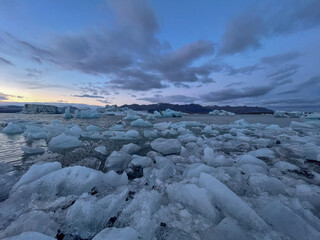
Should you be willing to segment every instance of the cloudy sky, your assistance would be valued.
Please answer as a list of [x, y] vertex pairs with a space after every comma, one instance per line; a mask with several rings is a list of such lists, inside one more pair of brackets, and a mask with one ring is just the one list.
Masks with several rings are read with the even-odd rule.
[[137, 103], [151, 103], [166, 102], [182, 104], [187, 103], [199, 103], [203, 105], [236, 105], [265, 106], [273, 109], [302, 110], [320, 110], [320, 0], [270, 0], [266, 1], [248, 0], [237, 1], [225, 0], [149, 0], [110, 0], [0, 0], [0, 102], [38, 102], [81, 103], [95, 105]]

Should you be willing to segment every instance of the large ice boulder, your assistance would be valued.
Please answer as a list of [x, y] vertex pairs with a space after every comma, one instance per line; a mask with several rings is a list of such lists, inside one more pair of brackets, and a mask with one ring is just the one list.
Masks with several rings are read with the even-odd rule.
[[134, 121], [131, 122], [131, 126], [142, 127], [151, 127], [152, 125], [152, 123], [151, 123], [140, 118], [141, 119], [138, 119]]
[[205, 173], [201, 173], [199, 180], [200, 186], [206, 189], [214, 202], [218, 205], [217, 206], [228, 214], [236, 219], [243, 225], [261, 231], [265, 231], [268, 229], [267, 225], [261, 217], [245, 202], [232, 191], [224, 184], [212, 176]]
[[132, 159], [132, 156], [125, 152], [115, 151], [113, 151], [106, 160], [105, 165], [105, 166], [108, 170], [121, 171], [127, 168], [128, 166], [128, 165]]
[[1, 130], [2, 133], [11, 134], [15, 134], [22, 133], [24, 130], [17, 124], [10, 122], [9, 121], [8, 125]]
[[182, 146], [179, 140], [175, 139], [171, 139], [159, 138], [151, 142], [151, 147], [156, 151], [161, 153], [165, 155], [174, 154], [178, 154], [181, 152], [181, 148]]
[[39, 126], [33, 125], [28, 125], [27, 124], [26, 129], [23, 134], [26, 138], [37, 139], [45, 139], [47, 136], [47, 132], [45, 128]]
[[65, 119], [69, 119], [73, 118], [73, 116], [70, 112], [70, 106], [65, 109], [64, 117]]
[[170, 109], [166, 109], [166, 110], [161, 112], [162, 116], [166, 118], [175, 117], [182, 117], [182, 113], [178, 111], [175, 111]]
[[4, 240], [56, 240], [56, 238], [51, 237], [38, 232], [25, 232], [18, 235], [10, 237], [3, 239]]
[[38, 113], [47, 114], [59, 114], [63, 113], [63, 109], [59, 107], [51, 105], [47, 105], [31, 104], [25, 104], [23, 108], [22, 113], [27, 114], [40, 114]]
[[109, 219], [116, 216], [122, 209], [126, 203], [126, 199], [128, 192], [127, 188], [123, 188], [118, 190], [111, 194], [101, 197], [94, 196], [87, 194], [82, 195], [67, 211], [66, 216], [66, 222], [69, 231], [73, 234], [77, 234], [83, 239], [87, 239], [94, 236], [104, 228], [107, 224]]
[[48, 147], [49, 149], [54, 151], [58, 151], [75, 148], [83, 146], [83, 144], [79, 139], [78, 137], [66, 135], [67, 134], [63, 133], [51, 139], [49, 143], [48, 142]]

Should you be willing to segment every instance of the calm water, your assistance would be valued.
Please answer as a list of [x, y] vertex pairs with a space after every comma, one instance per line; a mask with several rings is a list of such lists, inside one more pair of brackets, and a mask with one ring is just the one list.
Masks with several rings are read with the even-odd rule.
[[[79, 160], [79, 156], [82, 158], [91, 156], [95, 156], [94, 147], [101, 145], [105, 145], [109, 151], [109, 153], [120, 148], [124, 144], [129, 142], [127, 141], [111, 140], [100, 139], [102, 140], [91, 140], [85, 141], [85, 147], [78, 151], [72, 151], [72, 153], [66, 153], [58, 156], [52, 153], [47, 149], [45, 140], [38, 140], [28, 144], [22, 134], [12, 135], [7, 135], [0, 132], [0, 162], [6, 162], [16, 166], [20, 166], [29, 165], [35, 161], [39, 161], [39, 155], [35, 156], [25, 156], [20, 146], [39, 147], [45, 148], [46, 152], [41, 158], [45, 161], [51, 158], [60, 158], [59, 160], [66, 163], [67, 165]], [[11, 121], [35, 122], [49, 124], [51, 120], [58, 119], [64, 124], [77, 124], [84, 129], [89, 125], [94, 125], [99, 126], [102, 131], [108, 130], [109, 127], [123, 118], [123, 116], [103, 116], [98, 119], [76, 119], [64, 120], [63, 115], [41, 114], [12, 114], [0, 113], [0, 129]], [[186, 115], [181, 118], [171, 118], [159, 119], [152, 121], [154, 123], [166, 121], [167, 122], [193, 121], [197, 121], [209, 124], [228, 124], [240, 119], [244, 119], [250, 123], [277, 124], [281, 127], [288, 127], [292, 121], [306, 121], [303, 119], [297, 119], [275, 118], [271, 115], [247, 115], [225, 116], [214, 116], [194, 114], [192, 115]], [[140, 139], [135, 143], [142, 145], [148, 140], [145, 139]], [[141, 133], [144, 129], [135, 128]], [[131, 125], [129, 129], [133, 129]]]

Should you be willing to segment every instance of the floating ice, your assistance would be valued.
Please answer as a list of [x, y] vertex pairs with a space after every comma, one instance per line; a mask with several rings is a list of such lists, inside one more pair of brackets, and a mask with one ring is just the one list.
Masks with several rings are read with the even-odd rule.
[[42, 148], [33, 148], [26, 146], [22, 146], [21, 149], [24, 153], [25, 154], [29, 155], [40, 154], [44, 153], [46, 151]]
[[160, 131], [162, 131], [168, 128], [169, 127], [170, 127], [171, 122], [167, 123], [169, 122], [160, 122], [162, 123], [157, 123], [153, 125], [154, 128]]
[[142, 119], [138, 119], [136, 120], [131, 122], [131, 126], [144, 127], [151, 127], [152, 125], [153, 124], [149, 122]]
[[120, 150], [120, 152], [122, 152], [127, 153], [131, 155], [137, 153], [141, 150], [141, 147], [135, 144], [131, 143], [129, 144], [127, 144], [123, 146]]
[[27, 124], [26, 129], [23, 134], [26, 138], [38, 139], [42, 139], [46, 138], [46, 134], [47, 134], [45, 129], [41, 127], [32, 125], [28, 125]]
[[104, 155], [108, 154], [107, 153], [106, 148], [105, 146], [99, 146], [93, 149], [95, 150], [95, 151]]
[[210, 112], [209, 111], [209, 115], [218, 116], [234, 116], [235, 114], [236, 113], [226, 111], [224, 110], [214, 110]]
[[127, 116], [122, 119], [125, 120], [132, 121], [140, 119], [141, 117], [137, 115], [127, 114]]
[[182, 117], [182, 113], [178, 111], [175, 111], [170, 109], [166, 109], [166, 110], [161, 112], [162, 116], [166, 118], [175, 117]]
[[65, 119], [69, 119], [73, 118], [73, 116], [70, 112], [70, 106], [65, 109], [64, 117]]
[[17, 124], [10, 122], [9, 121], [8, 125], [1, 130], [2, 133], [11, 134], [15, 134], [22, 133], [24, 130]]
[[156, 130], [145, 130], [143, 131], [144, 137], [149, 138], [156, 138], [158, 135], [158, 131]]
[[91, 132], [98, 131], [99, 133], [100, 129], [100, 128], [94, 125], [90, 125], [86, 127], [86, 131]]
[[48, 144], [48, 148], [51, 150], [55, 151], [59, 151], [67, 149], [80, 147], [84, 145], [83, 144], [77, 137], [67, 135], [64, 133], [62, 133], [62, 134], [56, 137], [52, 138]]
[[174, 154], [179, 154], [181, 150], [181, 143], [176, 139], [172, 139], [158, 138], [151, 142], [151, 147], [155, 150], [165, 155]]

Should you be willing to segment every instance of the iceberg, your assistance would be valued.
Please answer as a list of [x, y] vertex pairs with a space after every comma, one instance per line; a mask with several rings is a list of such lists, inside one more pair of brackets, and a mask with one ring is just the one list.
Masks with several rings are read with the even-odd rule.
[[58, 151], [75, 148], [83, 146], [83, 144], [79, 139], [78, 137], [66, 135], [67, 134], [63, 133], [58, 136], [52, 138], [48, 144], [48, 148], [53, 151]]
[[22, 146], [21, 149], [24, 153], [24, 154], [29, 155], [42, 154], [46, 151], [42, 148], [33, 148], [26, 146]]
[[23, 132], [24, 130], [17, 124], [10, 122], [9, 122], [7, 126], [4, 127], [1, 131], [2, 133], [11, 134], [18, 134]]
[[153, 124], [140, 118], [141, 119], [138, 119], [134, 121], [131, 122], [131, 126], [142, 127], [152, 127], [153, 125]]
[[73, 118], [73, 116], [70, 112], [70, 106], [65, 109], [64, 117], [65, 119], [69, 119]]
[[104, 240], [108, 239], [117, 240], [140, 240], [141, 238], [140, 234], [137, 231], [130, 227], [121, 228], [117, 228], [113, 227], [114, 228], [107, 228], [103, 230], [95, 236], [92, 240]]
[[214, 110], [210, 112], [209, 111], [209, 115], [218, 116], [234, 116], [235, 114], [236, 113], [226, 111], [224, 110], [216, 110], [218, 109]]
[[174, 154], [179, 154], [181, 151], [182, 144], [176, 139], [171, 139], [159, 138], [154, 140], [151, 143], [151, 147], [156, 151], [161, 153], [165, 155]]

